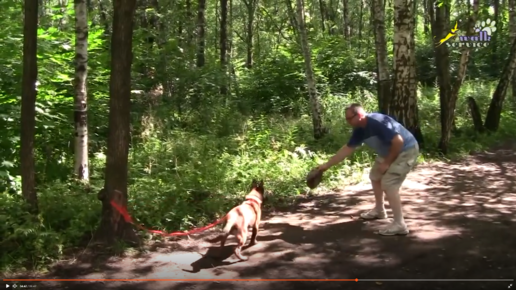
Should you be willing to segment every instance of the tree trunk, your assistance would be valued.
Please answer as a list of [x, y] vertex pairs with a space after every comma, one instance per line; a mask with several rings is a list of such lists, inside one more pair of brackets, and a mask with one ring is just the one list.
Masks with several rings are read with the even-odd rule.
[[24, 35], [23, 46], [23, 66], [22, 89], [21, 114], [21, 127], [20, 152], [22, 188], [22, 194], [29, 204], [31, 212], [35, 214], [38, 212], [38, 202], [35, 181], [35, 164], [34, 151], [36, 103], [36, 98], [37, 94], [36, 87], [38, 69], [37, 66], [37, 40], [38, 18], [38, 1], [30, 0], [24, 0], [24, 26], [23, 31]]
[[[363, 20], [363, 9], [365, 5], [365, 1], [361, 0], [360, 0], [359, 7], [359, 12], [358, 35], [359, 39], [362, 39]], [[359, 42], [359, 48], [360, 50], [360, 46], [361, 42]]]
[[424, 33], [425, 35], [429, 35], [430, 33], [430, 28], [429, 30], [430, 23], [428, 9], [428, 2], [431, 2], [431, 0], [424, 0], [423, 5], [425, 6], [423, 7], [424, 13]]
[[294, 33], [299, 40], [299, 26], [298, 21], [296, 18], [296, 13], [293, 9], [293, 8], [291, 0], [286, 0], [287, 8], [289, 19], [291, 25], [294, 29]]
[[326, 11], [326, 19], [331, 21], [329, 25], [328, 23], [328, 31], [330, 35], [334, 35], [336, 32], [337, 16], [335, 1], [333, 0], [329, 0], [329, 8], [327, 7], [325, 11]]
[[[440, 105], [440, 114], [441, 132], [445, 131], [446, 117], [448, 113], [447, 101], [451, 91], [451, 76], [449, 68], [450, 65], [449, 52], [447, 45], [441, 45], [434, 48], [434, 57], [436, 65], [436, 73], [439, 85]], [[434, 9], [434, 1], [427, 1], [427, 8], [429, 15], [433, 39], [441, 39], [449, 33], [450, 21], [450, 11], [448, 5], [443, 5]]]
[[467, 99], [469, 111], [472, 118], [472, 119], [474, 126], [476, 132], [481, 133], [484, 131], [484, 127], [482, 123], [482, 119], [481, 115], [480, 110], [474, 98], [472, 97], [468, 97]]
[[108, 20], [108, 11], [106, 6], [103, 2], [105, 1], [103, 0], [98, 0], [98, 4], [99, 6], [101, 23], [104, 25], [104, 30], [103, 37], [104, 35], [105, 39], [109, 39], [109, 38], [111, 31], [110, 24]]
[[220, 63], [223, 76], [223, 83], [220, 88], [220, 93], [223, 95], [227, 95], [227, 63], [228, 41], [228, 31], [227, 27], [228, 9], [228, 0], [220, 0], [221, 11], [220, 30]]
[[300, 42], [305, 64], [305, 72], [311, 108], [311, 112], [314, 131], [314, 138], [318, 139], [322, 137], [326, 131], [322, 124], [321, 109], [321, 105], [316, 86], [315, 75], [312, 66], [310, 45], [309, 47], [307, 32], [305, 27], [304, 8], [303, 0], [297, 0], [297, 20]]
[[[509, 12], [509, 25], [511, 41], [514, 41], [516, 38], [516, 0], [508, 0]], [[516, 106], [516, 73], [514, 73], [512, 79], [512, 100], [514, 104], [515, 108]]]
[[253, 62], [254, 64], [254, 59], [260, 58], [262, 54], [262, 43], [260, 40], [261, 35], [260, 32], [261, 24], [262, 24], [261, 20], [262, 14], [260, 13], [256, 13], [257, 8], [258, 9], [259, 5], [259, 1], [257, 0], [255, 2], [255, 9], [254, 24], [254, 28], [253, 37], [254, 35], [253, 46], [254, 51], [253, 54]]
[[389, 111], [389, 103], [391, 99], [392, 81], [390, 77], [390, 73], [388, 61], [388, 57], [386, 37], [385, 22], [384, 0], [372, 0], [371, 7], [371, 13], [373, 17], [373, 22], [375, 42], [378, 84], [378, 105], [379, 111], [387, 115]]
[[127, 223], [117, 211], [112, 208], [110, 201], [114, 200], [123, 207], [127, 207], [128, 157], [130, 134], [130, 109], [131, 87], [132, 41], [136, 0], [113, 0], [114, 10], [111, 54], [111, 66], [109, 116], [109, 130], [107, 154], [105, 184], [98, 197], [102, 202], [102, 218], [94, 238], [95, 242], [111, 244], [118, 240], [129, 242], [137, 242], [138, 238], [131, 224]]
[[343, 10], [343, 31], [344, 37], [345, 39], [349, 39], [350, 35], [350, 30], [349, 11], [349, 0], [342, 0]]
[[204, 67], [205, 63], [205, 31], [206, 21], [205, 16], [206, 4], [206, 0], [198, 0], [197, 19], [197, 40], [198, 44], [197, 51], [197, 57], [196, 66], [199, 68]]
[[88, 137], [87, 114], [87, 73], [88, 51], [88, 27], [87, 8], [85, 0], [74, 0], [76, 19], [76, 30], [75, 81], [75, 95], [74, 104], [75, 110], [74, 114], [75, 120], [75, 164], [74, 171], [78, 179], [87, 181], [89, 180], [88, 159]]
[[[234, 34], [232, 33], [229, 34], [228, 57], [229, 57], [228, 62], [230, 69], [230, 91], [234, 91], [237, 96], [239, 95], [239, 88], [238, 81], [236, 73], [234, 66], [234, 62], [232, 61], [235, 53], [234, 46], [234, 38], [233, 40]], [[233, 33], [233, 27], [234, 19], [233, 15], [234, 8], [234, 4], [233, 0], [229, 0], [229, 31]]]
[[[497, 68], [498, 66], [498, 56], [497, 52], [498, 48], [498, 37], [499, 33], [494, 33], [491, 37], [490, 46], [492, 46], [492, 51], [491, 55], [492, 61], [491, 63], [493, 68]], [[495, 25], [497, 31], [502, 31], [500, 28], [501, 21], [500, 20], [500, 8], [499, 1], [501, 0], [493, 0], [494, 17]]]
[[187, 42], [188, 50], [189, 62], [192, 64], [189, 66], [192, 70], [193, 68], [194, 60], [194, 49], [193, 51], [194, 45], [194, 40], [195, 30], [194, 26], [195, 22], [193, 19], [192, 7], [192, 3], [191, 0], [186, 0], [185, 6], [188, 25], [187, 36]]
[[249, 69], [252, 68], [253, 64], [253, 33], [254, 17], [257, 4], [257, 0], [243, 0], [244, 3], [247, 9], [247, 14], [246, 37], [246, 62], [245, 66]]
[[512, 79], [513, 74], [516, 67], [516, 38], [512, 43], [510, 54], [503, 71], [496, 89], [493, 95], [486, 117], [485, 124], [484, 124], [486, 129], [492, 132], [496, 131], [498, 129], [502, 110], [505, 97], [508, 87]]
[[414, 134], [419, 143], [423, 144], [422, 134], [419, 126], [417, 100], [417, 79], [415, 73], [415, 44], [413, 39], [414, 35], [414, 20], [412, 12], [413, 5], [411, 0], [394, 0], [394, 59], [393, 63], [395, 79], [392, 100], [390, 106], [389, 113]]
[[325, 6], [323, 0], [319, 0], [319, 7], [321, 18], [321, 27], [323, 34], [325, 31]]
[[[440, 113], [445, 116], [441, 118], [442, 124], [441, 139], [439, 143], [439, 148], [442, 153], [446, 154], [448, 150], [448, 145], [451, 137], [451, 133], [455, 117], [454, 113], [455, 113], [456, 104], [460, 90], [466, 75], [467, 66], [469, 61], [470, 48], [465, 48], [463, 49], [459, 63], [457, 77], [449, 95], [444, 99], [441, 98], [441, 110], [446, 109]], [[474, 0], [473, 5], [473, 12], [469, 17], [467, 25], [467, 34], [471, 36], [474, 32], [474, 26], [478, 14], [479, 4], [479, 0]], [[449, 22], [449, 15], [448, 17], [448, 24]]]
[[413, 24], [414, 29], [412, 31], [413, 34], [417, 28], [418, 12], [418, 4], [417, 0], [413, 0], [412, 2], [413, 8], [412, 10]]

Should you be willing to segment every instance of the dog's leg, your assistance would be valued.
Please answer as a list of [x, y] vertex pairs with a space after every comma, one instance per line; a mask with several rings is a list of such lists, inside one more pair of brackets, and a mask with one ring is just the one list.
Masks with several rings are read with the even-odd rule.
[[247, 239], [248, 231], [246, 226], [240, 233], [238, 233], [236, 237], [237, 237], [238, 243], [237, 247], [235, 248], [235, 252], [234, 252], [238, 259], [242, 260], [243, 261], [248, 260], [248, 257], [242, 256], [241, 251], [242, 248], [245, 244]]
[[254, 225], [252, 229], [252, 233], [250, 245], [254, 245], [257, 244], [257, 235], [259, 228], [258, 230], [258, 225]]
[[226, 233], [228, 234], [224, 234], [221, 240], [220, 247], [223, 248], [227, 239], [230, 234], [231, 233]]
[[261, 217], [261, 211], [257, 216], [255, 222], [254, 226], [253, 224], [252, 232], [251, 241], [250, 245], [253, 245], [257, 244], [257, 234], [258, 234]]

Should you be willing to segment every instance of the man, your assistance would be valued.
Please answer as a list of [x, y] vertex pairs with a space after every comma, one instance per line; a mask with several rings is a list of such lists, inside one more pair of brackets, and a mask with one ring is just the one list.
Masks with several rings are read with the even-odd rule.
[[378, 113], [366, 113], [359, 104], [352, 104], [346, 108], [345, 113], [346, 120], [353, 128], [352, 135], [347, 144], [342, 147], [329, 161], [319, 166], [318, 169], [324, 172], [333, 166], [339, 163], [352, 154], [355, 149], [364, 143], [371, 147], [378, 155], [375, 160], [369, 175], [374, 193], [376, 205], [373, 209], [360, 215], [364, 219], [386, 219], [387, 215], [385, 211], [383, 193], [386, 195], [393, 213], [394, 221], [384, 229], [378, 232], [382, 235], [407, 235], [409, 231], [404, 220], [399, 193], [400, 188], [407, 175], [415, 165], [419, 152], [419, 146], [414, 136], [405, 128], [391, 117]]

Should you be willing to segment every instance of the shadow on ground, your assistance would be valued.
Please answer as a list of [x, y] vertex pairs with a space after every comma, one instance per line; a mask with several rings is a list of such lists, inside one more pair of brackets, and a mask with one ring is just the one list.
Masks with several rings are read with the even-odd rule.
[[[412, 232], [406, 237], [383, 237], [374, 233], [389, 221], [364, 221], [356, 219], [359, 213], [370, 208], [373, 198], [367, 184], [347, 188], [339, 193], [322, 195], [300, 204], [290, 212], [279, 212], [263, 222], [257, 245], [243, 251], [251, 260], [244, 262], [231, 261], [232, 248], [228, 246], [221, 250], [203, 241], [204, 236], [157, 244], [147, 252], [116, 260], [100, 260], [100, 264], [81, 266], [78, 262], [56, 270], [48, 277], [61, 278], [151, 279], [405, 279], [513, 279], [516, 272], [514, 244], [516, 245], [515, 217], [516, 196], [514, 185], [516, 174], [516, 158], [512, 152], [501, 150], [469, 157], [459, 163], [422, 165], [410, 175], [403, 189], [403, 196], [406, 221]], [[176, 290], [237, 289], [248, 287], [271, 290], [279, 287], [289, 289], [410, 289], [453, 289], [459, 287], [470, 289], [507, 289], [510, 282], [329, 282], [160, 282], [134, 281], [75, 284], [44, 284], [55, 289], [92, 289], [172, 289]], [[224, 259], [215, 259], [214, 250]], [[227, 245], [234, 245], [235, 240], [229, 240]]]

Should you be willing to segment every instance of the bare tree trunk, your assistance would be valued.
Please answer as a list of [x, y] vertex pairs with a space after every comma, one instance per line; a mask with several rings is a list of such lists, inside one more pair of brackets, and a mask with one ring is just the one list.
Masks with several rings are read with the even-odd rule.
[[342, 0], [343, 10], [343, 24], [344, 38], [348, 40], [351, 35], [350, 27], [349, 14], [349, 0]]
[[191, 68], [193, 68], [193, 63], [194, 56], [193, 52], [194, 42], [194, 35], [195, 29], [193, 25], [196, 22], [193, 20], [192, 5], [192, 1], [190, 0], [186, 0], [185, 7], [186, 11], [186, 15], [188, 23], [187, 40], [188, 50], [189, 60], [192, 64]]
[[472, 97], [467, 97], [468, 106], [470, 114], [472, 118], [473, 124], [476, 132], [482, 133], [484, 130], [484, 126], [482, 123], [482, 119], [481, 115], [480, 110], [474, 98]]
[[326, 19], [332, 21], [328, 24], [327, 22], [328, 28], [328, 33], [333, 36], [336, 32], [337, 16], [336, 7], [335, 3], [339, 3], [338, 1], [330, 0], [329, 1], [329, 5], [325, 9], [325, 17]]
[[305, 66], [305, 72], [311, 108], [311, 112], [314, 131], [314, 138], [318, 139], [322, 137], [326, 131], [322, 123], [322, 116], [320, 99], [319, 98], [316, 87], [315, 75], [312, 67], [311, 54], [305, 23], [304, 12], [304, 5], [303, 0], [297, 0], [297, 20], [300, 43], [303, 54]]
[[425, 35], [429, 35], [430, 33], [430, 17], [428, 11], [428, 2], [431, 2], [431, 0], [424, 0], [423, 5], [425, 6], [423, 7], [424, 13], [424, 33]]
[[[509, 16], [509, 26], [510, 36], [511, 41], [514, 41], [516, 38], [516, 0], [508, 0]], [[514, 73], [512, 79], [512, 100], [514, 104], [515, 108], [516, 106], [516, 73]]]
[[[365, 5], [365, 1], [361, 0], [360, 0], [359, 9], [359, 15], [358, 32], [358, 36], [361, 40], [362, 37], [363, 21], [363, 9]], [[360, 41], [359, 43], [359, 48], [360, 46]]]
[[412, 0], [394, 0], [394, 61], [393, 61], [395, 81], [394, 82], [394, 91], [390, 107], [390, 114], [394, 117], [410, 131], [412, 132], [420, 144], [423, 143], [421, 131], [419, 125], [417, 101], [417, 79], [415, 73], [415, 58], [414, 27], [414, 18], [411, 10], [413, 9]]
[[378, 86], [378, 105], [379, 111], [387, 115], [389, 111], [389, 104], [391, 100], [392, 81], [390, 77], [390, 72], [389, 68], [386, 37], [385, 22], [384, 0], [371, 0], [371, 12], [373, 19], [374, 34], [375, 40], [377, 70]]
[[204, 67], [205, 63], [205, 31], [206, 21], [205, 16], [206, 4], [206, 0], [198, 0], [197, 17], [197, 40], [198, 44], [197, 53], [197, 57], [196, 66], [199, 68]]
[[94, 237], [95, 242], [111, 244], [118, 240], [129, 242], [135, 242], [139, 241], [131, 224], [127, 223], [117, 211], [112, 208], [110, 202], [114, 200], [123, 207], [127, 206], [128, 195], [127, 191], [128, 175], [128, 156], [130, 136], [130, 109], [131, 87], [132, 41], [136, 0], [114, 0], [114, 11], [111, 53], [111, 61], [109, 130], [106, 169], [105, 186], [99, 193], [98, 197], [102, 202], [101, 222]]
[[233, 0], [229, 0], [229, 29], [230, 33], [229, 40], [228, 65], [229, 63], [231, 73], [230, 76], [230, 91], [234, 90], [235, 94], [235, 95], [239, 95], [239, 85], [234, 66], [233, 59], [235, 51], [233, 48], [234, 48], [234, 36], [233, 29], [234, 17], [233, 19], [234, 4]]
[[298, 39], [299, 37], [299, 26], [298, 21], [296, 18], [296, 13], [293, 9], [292, 3], [291, 0], [286, 0], [288, 15], [289, 13], [289, 20], [291, 25], [294, 29], [294, 35], [295, 33]]
[[35, 180], [35, 164], [34, 151], [36, 103], [36, 98], [37, 94], [36, 87], [38, 69], [37, 66], [37, 40], [38, 18], [38, 1], [30, 0], [24, 0], [24, 26], [23, 31], [24, 35], [23, 46], [23, 66], [22, 89], [21, 114], [21, 139], [20, 152], [22, 188], [22, 194], [30, 206], [31, 212], [35, 214], [38, 212], [38, 201]]
[[221, 68], [223, 75], [223, 83], [220, 88], [221, 95], [227, 95], [228, 91], [227, 90], [227, 66], [228, 38], [227, 34], [228, 34], [227, 26], [228, 10], [228, 0], [220, 0], [221, 11], [220, 32], [220, 62]]
[[246, 54], [247, 52], [246, 59], [246, 68], [252, 68], [253, 64], [253, 39], [254, 35], [253, 30], [254, 22], [254, 18], [258, 0], [243, 0], [244, 3], [247, 9], [247, 13], [246, 36]]
[[323, 34], [325, 31], [325, 8], [323, 0], [319, 0], [319, 7], [321, 19], [321, 27]]
[[107, 39], [109, 39], [110, 34], [111, 30], [110, 23], [108, 20], [108, 10], [106, 6], [103, 2], [105, 1], [103, 0], [98, 0], [98, 2], [100, 13], [100, 19], [104, 26], [104, 31], [103, 36]]
[[[466, 75], [467, 67], [469, 60], [470, 48], [464, 48], [461, 55], [456, 80], [451, 89], [450, 94], [445, 100], [441, 99], [441, 109], [445, 108], [446, 109], [440, 113], [445, 115], [441, 120], [445, 122], [442, 125], [441, 139], [439, 143], [439, 148], [442, 153], [446, 154], [448, 150], [448, 146], [451, 136], [451, 131], [453, 127], [453, 123], [455, 118], [455, 112], [456, 104], [460, 90]], [[473, 13], [469, 17], [467, 25], [467, 31], [468, 35], [472, 35], [474, 31], [474, 27], [479, 8], [479, 0], [474, 0], [473, 5]], [[449, 22], [449, 16], [448, 18], [448, 24]]]
[[[499, 33], [496, 33], [491, 36], [491, 40], [490, 47], [492, 44], [492, 51], [491, 55], [492, 59], [492, 63], [493, 67], [499, 67], [497, 66], [498, 58], [497, 60], [498, 41], [498, 37]], [[494, 15], [495, 25], [497, 31], [501, 31], [500, 26], [501, 23], [500, 18], [500, 0], [493, 0]]]
[[75, 118], [75, 162], [74, 171], [79, 180], [89, 181], [88, 150], [88, 137], [87, 114], [87, 74], [88, 52], [88, 27], [87, 8], [85, 0], [75, 0], [76, 33], [75, 78], [75, 95], [74, 104], [75, 110], [74, 114]]
[[516, 66], [516, 38], [513, 42], [511, 49], [510, 54], [503, 71], [496, 89], [493, 95], [486, 117], [485, 123], [484, 125], [486, 129], [493, 132], [498, 129], [505, 96], [515, 70]]
[[[441, 45], [434, 48], [434, 59], [435, 59], [437, 75], [439, 87], [440, 101], [440, 114], [441, 132], [445, 131], [446, 117], [448, 113], [447, 101], [451, 92], [451, 76], [449, 68], [450, 65], [449, 52], [447, 45]], [[442, 39], [449, 32], [450, 22], [450, 11], [448, 5], [437, 6], [434, 10], [434, 1], [427, 1], [427, 8], [429, 15], [432, 33], [434, 39]]]
[[258, 5], [259, 1], [255, 0], [255, 6], [254, 27], [253, 31], [254, 30], [253, 34], [254, 38], [253, 45], [254, 50], [253, 55], [253, 62], [254, 64], [254, 59], [256, 59], [260, 58], [262, 51], [262, 44], [260, 40], [260, 35], [261, 37], [260, 30], [261, 26], [260, 25], [262, 24], [261, 19], [262, 14], [256, 13], [256, 9], [260, 6]]

